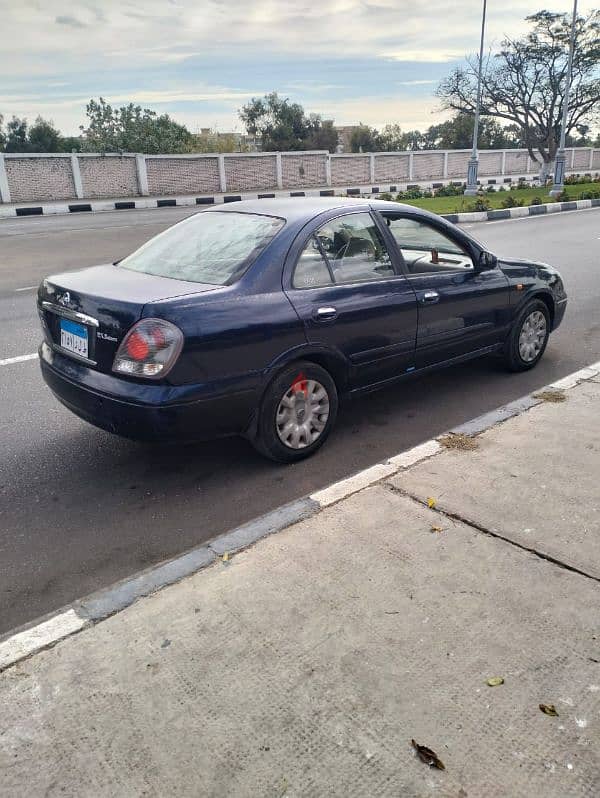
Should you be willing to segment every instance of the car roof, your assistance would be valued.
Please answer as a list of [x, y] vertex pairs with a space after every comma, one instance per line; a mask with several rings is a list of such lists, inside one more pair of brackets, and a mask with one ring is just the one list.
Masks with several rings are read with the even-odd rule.
[[[286, 197], [236, 201], [212, 207], [206, 210], [221, 212], [257, 213], [281, 217], [291, 222], [304, 220], [308, 220], [328, 210], [358, 208], [368, 206], [380, 210], [401, 210], [423, 212], [414, 207], [395, 202], [363, 198], [331, 197]], [[423, 215], [430, 215], [426, 211]]]

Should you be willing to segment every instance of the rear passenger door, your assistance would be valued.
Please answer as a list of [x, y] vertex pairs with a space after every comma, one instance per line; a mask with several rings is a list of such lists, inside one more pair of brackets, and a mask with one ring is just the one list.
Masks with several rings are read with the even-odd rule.
[[308, 342], [340, 353], [350, 366], [352, 387], [360, 387], [381, 381], [410, 369], [413, 365], [416, 337], [417, 311], [414, 291], [393, 260], [377, 222], [367, 211], [343, 214], [326, 222], [303, 239], [291, 270], [286, 270], [288, 280], [284, 287], [289, 298], [304, 323]]
[[408, 280], [415, 291], [418, 302], [418, 325], [416, 355], [417, 369], [442, 362], [479, 350], [498, 345], [506, 335], [509, 318], [509, 298], [508, 279], [498, 267], [480, 271], [473, 260], [475, 253], [467, 243], [431, 221], [401, 213], [383, 212], [383, 217], [401, 252]]

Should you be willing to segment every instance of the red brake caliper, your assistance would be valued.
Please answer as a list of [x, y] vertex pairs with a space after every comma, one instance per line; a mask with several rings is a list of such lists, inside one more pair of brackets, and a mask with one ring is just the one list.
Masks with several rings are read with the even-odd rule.
[[303, 393], [306, 399], [308, 399], [308, 384], [304, 373], [300, 372], [292, 382], [291, 388], [294, 394], [301, 392]]

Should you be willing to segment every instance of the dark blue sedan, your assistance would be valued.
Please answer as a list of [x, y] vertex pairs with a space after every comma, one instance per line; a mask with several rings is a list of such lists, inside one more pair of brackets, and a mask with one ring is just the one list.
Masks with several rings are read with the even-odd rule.
[[310, 455], [324, 443], [336, 420], [339, 396], [370, 391], [410, 375], [496, 351], [513, 371], [532, 369], [542, 356], [551, 331], [561, 324], [567, 301], [561, 277], [551, 266], [523, 260], [497, 258], [459, 228], [428, 212], [391, 202], [330, 198], [241, 201], [195, 214], [158, 235], [122, 261], [49, 277], [39, 286], [38, 305], [44, 336], [39, 355], [44, 379], [59, 400], [80, 417], [111, 432], [133, 438], [188, 440], [235, 434], [246, 435], [264, 455], [289, 463]]

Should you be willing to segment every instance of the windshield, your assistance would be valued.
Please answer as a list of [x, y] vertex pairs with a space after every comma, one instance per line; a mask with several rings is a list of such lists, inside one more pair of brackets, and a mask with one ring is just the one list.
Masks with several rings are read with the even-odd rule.
[[187, 281], [220, 285], [231, 283], [242, 274], [284, 225], [284, 219], [256, 214], [217, 211], [200, 213], [185, 220], [155, 237], [120, 262], [119, 267], [149, 274]]

